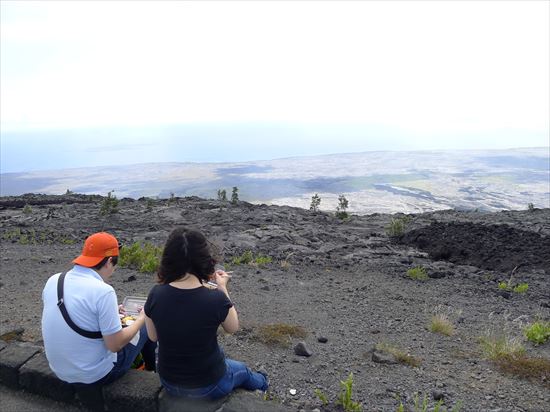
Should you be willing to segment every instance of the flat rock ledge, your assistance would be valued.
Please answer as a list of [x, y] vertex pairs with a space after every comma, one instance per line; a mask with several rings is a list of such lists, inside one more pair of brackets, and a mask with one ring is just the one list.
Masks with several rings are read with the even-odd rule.
[[[112, 384], [105, 387], [103, 391], [103, 397], [108, 410], [122, 412], [148, 411], [155, 412], [174, 412], [178, 411], [197, 412], [287, 412], [291, 410], [283, 405], [270, 401], [264, 400], [262, 393], [242, 390], [237, 390], [225, 398], [215, 401], [196, 400], [171, 397], [162, 388], [157, 374], [150, 372], [134, 370], [130, 370], [126, 375]], [[42, 347], [33, 344], [22, 342], [12, 342], [8, 343], [0, 340], [0, 384], [15, 389], [23, 390], [58, 401], [75, 404], [79, 403], [72, 385], [58, 379], [50, 369]]]

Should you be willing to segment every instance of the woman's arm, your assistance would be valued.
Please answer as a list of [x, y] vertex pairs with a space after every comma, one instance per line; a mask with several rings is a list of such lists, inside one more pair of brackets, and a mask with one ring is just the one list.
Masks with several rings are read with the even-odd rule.
[[222, 324], [223, 329], [228, 333], [235, 333], [239, 328], [239, 322], [237, 312], [234, 306], [232, 306], [229, 310], [228, 314], [226, 318]]
[[[224, 330], [228, 333], [235, 333], [239, 328], [239, 322], [237, 312], [233, 305], [229, 310], [227, 315], [225, 319], [221, 324]], [[215, 275], [216, 279], [216, 282], [218, 286], [218, 290], [222, 291], [226, 295], [229, 300], [231, 300], [227, 289], [227, 283], [230, 277], [225, 272], [221, 271], [217, 271]]]
[[148, 336], [151, 341], [155, 342], [158, 340], [157, 333], [156, 329], [153, 322], [149, 317], [145, 315], [145, 322], [147, 333]]

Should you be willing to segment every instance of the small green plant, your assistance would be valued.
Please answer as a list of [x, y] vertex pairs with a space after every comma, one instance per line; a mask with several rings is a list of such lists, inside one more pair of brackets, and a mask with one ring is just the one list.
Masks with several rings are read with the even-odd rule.
[[425, 268], [421, 266], [417, 266], [417, 267], [407, 270], [407, 274], [409, 278], [416, 280], [424, 281], [428, 279], [428, 276]]
[[352, 400], [353, 374], [351, 371], [348, 377], [345, 381], [340, 381], [340, 385], [342, 390], [336, 402], [337, 405], [341, 405], [345, 412], [361, 412], [362, 408], [361, 404]]
[[327, 397], [326, 394], [319, 389], [315, 389], [314, 391], [315, 395], [319, 398], [323, 405], [323, 406], [327, 406], [329, 402]]
[[224, 189], [219, 189], [217, 192], [217, 199], [220, 201], [227, 201], [227, 197], [226, 190]]
[[158, 247], [146, 242], [143, 245], [137, 242], [128, 247], [124, 246], [120, 249], [119, 263], [123, 267], [128, 267], [136, 269], [140, 272], [145, 273], [151, 273], [157, 270], [162, 252], [162, 248]]
[[[429, 408], [428, 404], [429, 400], [427, 395], [424, 395], [422, 401], [420, 401], [419, 393], [415, 393], [413, 398], [414, 408], [414, 412], [428, 412]], [[447, 410], [443, 405], [443, 400], [439, 400], [434, 406], [432, 410], [434, 412], [446, 412]], [[462, 401], [458, 401], [451, 410], [450, 412], [459, 412], [462, 405]], [[401, 402], [396, 412], [404, 412], [404, 406]]]
[[290, 346], [291, 339], [292, 337], [303, 338], [307, 335], [306, 331], [300, 326], [292, 325], [281, 323], [263, 325], [259, 327], [256, 336], [259, 341], [267, 345], [276, 345], [286, 347]]
[[270, 256], [258, 255], [257, 255], [254, 260], [254, 264], [257, 266], [263, 266], [272, 262], [272, 258]]
[[24, 210], [22, 210], [24, 214], [28, 214], [27, 215], [32, 213], [32, 209], [30, 205], [28, 204], [26, 204], [23, 209]]
[[349, 203], [347, 199], [346, 199], [344, 195], [340, 195], [338, 198], [338, 202], [336, 216], [341, 219], [343, 220], [349, 217], [348, 213], [346, 211], [349, 205]]
[[533, 212], [535, 209], [535, 207], [533, 203], [528, 203], [527, 208], [529, 212]]
[[432, 317], [430, 325], [430, 331], [432, 332], [441, 334], [446, 336], [450, 336], [454, 334], [454, 326], [446, 314], [440, 313], [433, 316]]
[[396, 237], [401, 236], [404, 232], [410, 220], [408, 216], [401, 218], [392, 218], [389, 224], [386, 228], [386, 234], [391, 237]]
[[513, 291], [517, 293], [524, 293], [528, 290], [528, 286], [529, 287], [527, 283], [521, 283], [513, 287]]
[[272, 257], [260, 254], [254, 255], [251, 250], [246, 250], [241, 256], [237, 256], [232, 259], [230, 263], [234, 265], [251, 265], [260, 267], [272, 262]]
[[118, 213], [119, 200], [116, 197], [113, 193], [113, 191], [109, 191], [106, 196], [103, 200], [100, 208], [100, 212], [98, 212], [102, 215], [106, 215]]
[[311, 199], [310, 210], [314, 212], [317, 212], [321, 203], [321, 199], [316, 192], [315, 194]]
[[520, 283], [516, 285], [512, 286], [511, 280], [510, 282], [503, 281], [498, 283], [498, 287], [500, 290], [511, 291], [512, 291], [519, 294], [526, 293], [529, 287], [528, 283]]
[[238, 187], [234, 187], [232, 188], [231, 203], [235, 204], [239, 201], [238, 192]]
[[524, 335], [528, 340], [536, 345], [540, 345], [543, 344], [550, 339], [550, 322], [537, 321], [524, 328]]
[[428, 406], [428, 398], [425, 394], [424, 396], [421, 404], [418, 392], [414, 396], [414, 411], [417, 412], [427, 412]]
[[240, 256], [234, 257], [231, 261], [232, 264], [237, 265], [241, 265], [250, 264], [252, 263], [254, 259], [252, 251], [248, 250], [247, 250]]

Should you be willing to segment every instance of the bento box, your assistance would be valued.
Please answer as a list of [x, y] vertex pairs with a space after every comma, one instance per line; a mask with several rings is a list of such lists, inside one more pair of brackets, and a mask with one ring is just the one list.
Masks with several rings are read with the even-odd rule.
[[145, 304], [147, 298], [145, 297], [132, 296], [128, 296], [124, 298], [124, 299], [122, 304], [123, 308], [126, 313], [126, 315], [121, 318], [121, 322], [124, 326], [128, 326], [132, 324]]

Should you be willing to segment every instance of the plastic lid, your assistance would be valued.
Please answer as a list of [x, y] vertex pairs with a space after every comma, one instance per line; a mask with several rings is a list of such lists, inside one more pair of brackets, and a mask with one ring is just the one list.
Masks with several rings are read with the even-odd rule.
[[143, 308], [145, 304], [147, 297], [128, 296], [126, 297], [125, 297], [122, 304], [125, 311], [130, 315], [131, 315], [135, 316], [139, 314], [139, 309]]

